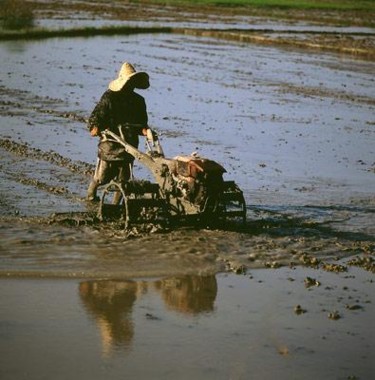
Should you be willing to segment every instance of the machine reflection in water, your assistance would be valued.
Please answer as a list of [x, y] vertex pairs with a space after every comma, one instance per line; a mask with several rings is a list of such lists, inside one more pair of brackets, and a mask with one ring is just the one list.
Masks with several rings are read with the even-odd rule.
[[[174, 311], [186, 316], [194, 316], [213, 312], [217, 291], [217, 281], [214, 275], [207, 276], [190, 276], [172, 277], [155, 281], [109, 280], [93, 280], [81, 282], [79, 286], [79, 294], [82, 304], [99, 329], [103, 348], [103, 353], [106, 357], [111, 354], [113, 350], [130, 350], [135, 331], [132, 313], [138, 301], [149, 292], [154, 291], [159, 294], [167, 310]], [[152, 314], [145, 314], [152, 319]]]

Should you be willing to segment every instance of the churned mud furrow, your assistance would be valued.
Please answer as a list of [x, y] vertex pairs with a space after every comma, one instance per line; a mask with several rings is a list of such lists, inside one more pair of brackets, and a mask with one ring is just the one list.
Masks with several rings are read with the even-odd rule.
[[0, 102], [1, 107], [0, 111], [0, 115], [15, 116], [27, 116], [30, 120], [30, 113], [35, 112], [33, 113], [47, 114], [55, 117], [67, 119], [83, 123], [87, 123], [87, 118], [74, 112], [68, 112], [60, 111], [55, 107], [68, 106], [68, 103], [61, 99], [52, 98], [48, 96], [44, 96], [36, 95], [29, 91], [12, 89], [0, 85], [0, 94], [2, 98]]
[[6, 215], [18, 214], [23, 215], [48, 215], [60, 207], [68, 209], [81, 209], [89, 176], [92, 172], [92, 166], [81, 162], [74, 162], [54, 152], [44, 152], [39, 149], [32, 148], [25, 144], [17, 143], [8, 139], [0, 139], [0, 156], [1, 160], [0, 171], [1, 180], [0, 191], [2, 201], [0, 205], [1, 214]]
[[91, 176], [94, 169], [93, 165], [88, 164], [83, 162], [75, 162], [68, 158], [64, 157], [57, 153], [52, 151], [48, 152], [44, 152], [39, 149], [33, 148], [24, 143], [20, 143], [6, 139], [0, 139], [0, 148], [9, 152], [16, 156], [36, 160], [41, 160], [60, 167], [66, 168], [73, 173], [84, 176]]
[[[333, 91], [325, 88], [313, 87], [306, 87], [298, 86], [291, 84], [285, 83], [280, 85], [279, 89], [280, 93], [287, 93], [296, 94], [301, 96], [312, 97], [322, 97], [345, 102], [349, 103], [353, 103], [365, 104], [375, 106], [375, 98], [368, 96], [361, 96], [356, 94], [352, 94], [348, 91]], [[367, 124], [371, 124], [370, 120]]]
[[247, 233], [240, 228], [232, 231], [183, 228], [164, 230], [151, 234], [135, 228], [125, 232], [120, 225], [100, 223], [93, 212], [79, 213], [58, 213], [49, 217], [7, 218], [0, 218], [1, 247], [3, 251], [3, 259], [0, 269], [0, 275], [25, 276], [23, 275], [62, 277], [92, 277], [99, 276], [105, 278], [163, 275], [174, 273], [187, 274], [226, 271], [244, 275], [253, 268], [273, 268], [303, 266], [335, 272], [342, 272], [347, 270], [344, 264], [346, 258], [354, 255], [370, 265], [375, 246], [373, 239], [365, 240], [365, 236], [355, 235], [342, 237], [327, 229], [322, 233], [317, 229], [300, 229], [297, 222], [291, 222], [288, 229], [275, 225], [264, 228], [264, 221], [250, 223]]

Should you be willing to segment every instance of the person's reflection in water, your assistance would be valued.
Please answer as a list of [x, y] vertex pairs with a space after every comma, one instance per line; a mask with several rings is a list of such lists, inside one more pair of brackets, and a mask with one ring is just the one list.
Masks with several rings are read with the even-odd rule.
[[[94, 319], [100, 331], [103, 347], [103, 354], [107, 356], [115, 349], [125, 350], [130, 348], [134, 334], [134, 328], [132, 318], [132, 313], [135, 302], [141, 295], [147, 292], [149, 284], [145, 282], [105, 280], [101, 281], [86, 281], [79, 284], [79, 293], [82, 303], [88, 312]], [[217, 290], [216, 276], [184, 276], [182, 277], [174, 277], [153, 282], [154, 288], [160, 293], [163, 300], [169, 309], [185, 314], [194, 315], [201, 313], [213, 313]]]
[[215, 299], [217, 294], [217, 283], [216, 278], [213, 274], [209, 276], [191, 276], [177, 277], [160, 280], [155, 282], [155, 288], [160, 291], [163, 299], [168, 308], [185, 314], [189, 314], [193, 315], [201, 313], [208, 313], [213, 312]]
[[80, 283], [79, 288], [79, 293], [83, 304], [87, 310], [94, 318], [100, 330], [103, 347], [103, 353], [106, 355], [110, 354], [113, 348], [129, 348], [133, 339], [134, 329], [131, 315], [134, 303], [139, 293], [145, 291], [146, 284], [141, 282], [139, 283], [131, 281], [88, 281]]

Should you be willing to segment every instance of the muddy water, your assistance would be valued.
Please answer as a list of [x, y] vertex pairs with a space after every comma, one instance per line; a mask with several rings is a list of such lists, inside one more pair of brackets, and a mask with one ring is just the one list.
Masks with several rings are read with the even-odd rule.
[[[97, 280], [0, 280], [0, 296], [2, 300], [2, 312], [0, 318], [0, 372], [3, 379], [79, 378], [84, 379], [120, 378], [159, 379], [282, 379], [299, 378], [310, 379], [325, 378], [329, 379], [370, 378], [374, 370], [371, 354], [374, 349], [374, 332], [371, 327], [375, 301], [373, 292], [368, 285], [373, 275], [353, 268], [349, 276], [300, 269], [257, 270], [250, 276], [222, 275], [216, 276], [173, 276], [158, 280], [105, 281]], [[320, 285], [308, 288], [303, 284], [305, 275], [313, 277]]]
[[[375, 192], [373, 63], [325, 54], [307, 54], [273, 48], [223, 42], [218, 40], [174, 35], [143, 35], [126, 37], [101, 37], [82, 39], [53, 39], [40, 42], [4, 42], [1, 46], [2, 67], [1, 154], [1, 249], [7, 259], [1, 261], [1, 273], [22, 273], [95, 276], [99, 273], [106, 276], [152, 275], [199, 270], [214, 272], [224, 267], [261, 266], [274, 261], [281, 264], [298, 261], [305, 253], [323, 258], [342, 257], [358, 252], [371, 253], [374, 235], [374, 196]], [[95, 224], [83, 199], [96, 154], [96, 141], [88, 135], [84, 122], [107, 85], [116, 76], [122, 60], [133, 61], [137, 68], [151, 74], [151, 89], [142, 92], [147, 101], [150, 123], [160, 134], [165, 152], [171, 157], [196, 151], [223, 164], [227, 170], [226, 179], [234, 179], [244, 191], [248, 207], [248, 223], [245, 228], [222, 231], [183, 230], [137, 237], [134, 241], [119, 231]], [[136, 167], [137, 177], [151, 177], [142, 167]], [[73, 216], [50, 218], [51, 213], [72, 213]], [[33, 217], [46, 218], [36, 222]]]

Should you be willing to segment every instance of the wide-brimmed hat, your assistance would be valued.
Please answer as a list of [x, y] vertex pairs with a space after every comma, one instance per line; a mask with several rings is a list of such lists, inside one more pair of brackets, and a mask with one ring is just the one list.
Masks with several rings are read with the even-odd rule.
[[149, 86], [149, 75], [145, 72], [139, 71], [137, 72], [131, 63], [125, 62], [122, 66], [119, 73], [118, 78], [110, 82], [108, 86], [110, 90], [115, 91], [120, 91], [129, 80], [133, 78], [135, 84], [134, 87], [136, 88], [147, 89]]

